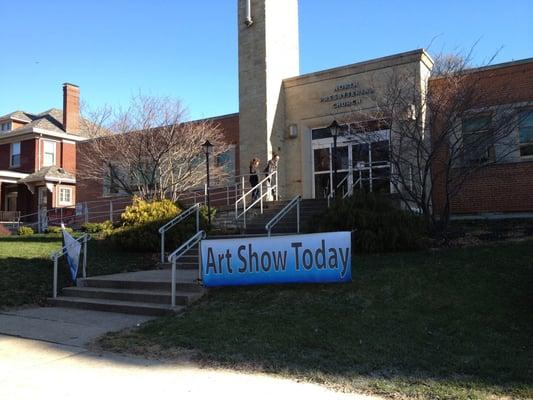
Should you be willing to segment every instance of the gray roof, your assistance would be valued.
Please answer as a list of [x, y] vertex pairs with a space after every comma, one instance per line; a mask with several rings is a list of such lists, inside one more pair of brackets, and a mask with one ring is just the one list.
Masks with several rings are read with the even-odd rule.
[[[11, 118], [22, 120], [28, 122], [23, 126], [11, 131], [15, 133], [22, 130], [30, 127], [43, 129], [58, 133], [68, 133], [64, 130], [63, 127], [63, 111], [59, 109], [54, 108], [38, 114], [33, 114], [21, 111], [17, 111], [0, 117], [0, 120], [7, 119], [13, 119]], [[88, 122], [81, 117], [80, 124], [80, 131], [74, 135], [85, 137], [89, 137], [90, 133], [88, 129]], [[71, 134], [74, 134], [72, 132], [67, 132]]]
[[75, 180], [75, 176], [64, 170], [63, 168], [55, 166], [50, 166], [42, 168], [38, 171], [27, 176], [19, 181], [21, 183], [40, 182], [48, 180], [64, 180], [68, 179], [71, 180]]

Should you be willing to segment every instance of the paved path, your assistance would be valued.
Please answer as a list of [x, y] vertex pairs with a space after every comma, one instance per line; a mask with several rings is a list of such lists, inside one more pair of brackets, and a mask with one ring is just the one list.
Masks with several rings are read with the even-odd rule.
[[35, 307], [31, 308], [21, 309], [0, 312], [0, 333], [24, 338], [35, 339], [55, 343], [74, 346], [83, 346], [90, 341], [110, 331], [115, 331], [138, 325], [152, 318], [144, 316], [123, 314], [55, 307]]
[[140, 357], [92, 352], [85, 347], [86, 343], [107, 331], [120, 329], [141, 323], [150, 318], [144, 317], [82, 310], [53, 308], [32, 308], [0, 313], [0, 399], [35, 400], [89, 399], [93, 400], [113, 398], [130, 400], [160, 398], [199, 399], [209, 398], [224, 399], [283, 399], [288, 398], [312, 400], [317, 399], [355, 399], [368, 400], [372, 397], [336, 393], [318, 385], [300, 383], [261, 374], [246, 374], [230, 371], [201, 368], [193, 363], [150, 360]]

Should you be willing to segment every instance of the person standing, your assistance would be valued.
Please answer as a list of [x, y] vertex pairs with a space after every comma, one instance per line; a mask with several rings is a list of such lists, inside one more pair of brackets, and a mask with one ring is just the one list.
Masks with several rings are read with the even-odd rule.
[[[250, 162], [249, 169], [249, 181], [252, 188], [256, 187], [258, 185], [259, 181], [259, 173], [258, 169], [260, 162], [261, 161], [257, 158], [253, 158]], [[256, 188], [252, 191], [252, 202], [253, 202], [258, 199], [259, 195], [259, 190], [260, 189]]]
[[[279, 154], [274, 152], [271, 159], [268, 162], [266, 167], [264, 171], [267, 177], [274, 173], [278, 168], [278, 162], [280, 158]], [[267, 200], [271, 201], [276, 200], [276, 188], [271, 189], [272, 185], [271, 178], [267, 179], [267, 194], [268, 192]], [[277, 185], [277, 178], [276, 183]]]

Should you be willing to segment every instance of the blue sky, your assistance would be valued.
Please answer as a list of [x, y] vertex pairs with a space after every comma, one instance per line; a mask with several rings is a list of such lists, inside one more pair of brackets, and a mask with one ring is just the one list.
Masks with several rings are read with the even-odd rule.
[[[19, 109], [38, 113], [52, 107], [62, 108], [61, 83], [70, 82], [80, 85], [82, 99], [90, 107], [127, 105], [132, 95], [140, 91], [145, 94], [180, 98], [188, 108], [191, 119], [238, 112], [236, 0], [173, 1], [158, 0], [24, 1], [0, 0], [2, 27], [0, 31], [0, 115]], [[499, 50], [495, 63], [533, 57], [533, 0], [474, 0], [418, 1], [352, 0], [300, 0], [300, 35], [301, 73], [311, 72], [428, 46], [433, 41], [430, 52], [449, 52], [468, 49], [479, 40], [475, 50], [475, 64], [482, 64]]]

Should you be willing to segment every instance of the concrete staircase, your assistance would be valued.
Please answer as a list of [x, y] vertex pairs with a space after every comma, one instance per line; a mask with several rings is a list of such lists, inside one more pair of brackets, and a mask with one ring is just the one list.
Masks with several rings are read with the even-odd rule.
[[[267, 234], [265, 227], [270, 220], [287, 205], [288, 201], [280, 201], [278, 202], [267, 203], [269, 208], [265, 208], [263, 214], [257, 213], [247, 220], [246, 228], [241, 231], [245, 234]], [[319, 214], [327, 208], [327, 200], [303, 199], [300, 204], [300, 232], [305, 234], [313, 216]], [[293, 234], [297, 232], [297, 216], [296, 207], [295, 207], [276, 224], [272, 230], [272, 234]]]
[[[134, 272], [79, 279], [76, 287], [63, 288], [61, 296], [48, 299], [49, 304], [57, 306], [104, 311], [155, 316], [160, 316], [177, 312], [200, 298], [206, 292], [197, 281], [198, 275], [199, 255], [197, 245], [186, 253], [177, 263], [176, 307], [171, 308], [171, 278], [170, 263], [160, 264], [157, 270]], [[285, 201], [269, 202], [262, 215], [258, 209], [253, 210], [248, 217], [246, 229], [237, 230], [235, 226], [228, 230], [222, 235], [218, 232], [213, 234], [211, 238], [225, 238], [245, 236], [266, 236], [265, 225], [288, 203]], [[300, 232], [304, 233], [309, 225], [311, 218], [325, 209], [327, 205], [326, 200], [303, 200], [300, 204]], [[272, 234], [296, 234], [296, 211], [294, 207], [273, 229]], [[226, 224], [234, 223], [234, 212], [227, 210]]]
[[143, 271], [102, 276], [78, 280], [78, 286], [64, 288], [60, 297], [48, 299], [48, 303], [55, 306], [144, 315], [159, 316], [170, 314], [178, 311], [202, 297], [205, 291], [196, 281], [197, 275], [197, 270], [185, 269], [177, 271], [176, 294], [176, 307], [171, 308], [171, 286], [170, 269]]

